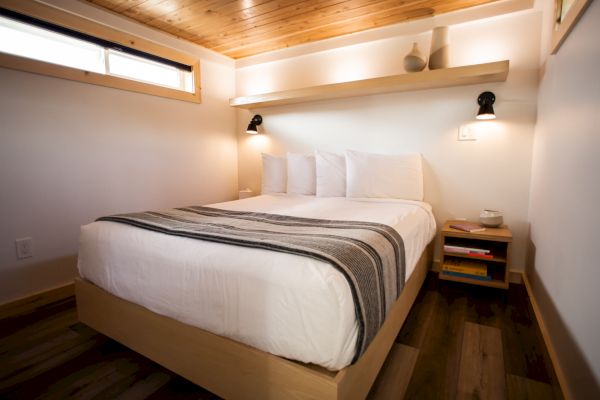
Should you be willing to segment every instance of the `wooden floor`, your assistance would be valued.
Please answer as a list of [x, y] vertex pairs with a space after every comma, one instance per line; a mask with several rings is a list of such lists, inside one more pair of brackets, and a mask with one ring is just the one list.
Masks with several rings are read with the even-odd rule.
[[562, 399], [560, 388], [524, 286], [511, 284], [508, 291], [439, 280], [436, 274], [430, 273], [421, 291], [371, 392], [372, 399]]
[[[369, 396], [375, 399], [561, 399], [560, 391], [524, 288], [513, 284], [508, 292], [440, 281], [432, 272], [428, 277]], [[214, 395], [76, 321], [75, 300], [71, 298], [41, 308], [33, 312], [0, 321], [0, 399], [219, 399]]]

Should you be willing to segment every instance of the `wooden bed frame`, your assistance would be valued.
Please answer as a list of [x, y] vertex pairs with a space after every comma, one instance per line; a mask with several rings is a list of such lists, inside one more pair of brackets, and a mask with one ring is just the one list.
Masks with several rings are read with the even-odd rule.
[[426, 276], [431, 259], [431, 245], [425, 249], [404, 288], [382, 327], [363, 355], [356, 363], [337, 372], [329, 371], [321, 367], [297, 362], [282, 358], [155, 313], [135, 304], [119, 298], [83, 279], [76, 279], [75, 283], [78, 317], [80, 321], [208, 390], [227, 399], [288, 399], [343, 400], [365, 399], [397, 335], [405, 320]]

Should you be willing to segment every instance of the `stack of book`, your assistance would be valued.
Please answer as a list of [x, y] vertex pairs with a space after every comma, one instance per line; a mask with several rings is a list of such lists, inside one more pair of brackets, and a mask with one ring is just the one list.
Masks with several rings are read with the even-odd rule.
[[475, 248], [462, 246], [458, 245], [444, 245], [444, 252], [463, 254], [473, 257], [487, 259], [492, 259], [493, 255], [491, 254], [490, 250], [486, 249]]
[[488, 267], [485, 263], [476, 261], [451, 258], [445, 260], [442, 269], [444, 274], [447, 275], [472, 279], [488, 281], [492, 280], [491, 274], [488, 273]]

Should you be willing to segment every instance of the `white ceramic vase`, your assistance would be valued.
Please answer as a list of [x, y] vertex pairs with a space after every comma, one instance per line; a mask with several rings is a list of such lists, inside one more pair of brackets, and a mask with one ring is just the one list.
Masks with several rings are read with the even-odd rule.
[[414, 41], [411, 52], [407, 54], [404, 58], [404, 69], [408, 72], [417, 72], [421, 71], [426, 67], [427, 63], [426, 58], [420, 50], [417, 43]]
[[436, 69], [447, 68], [449, 64], [449, 51], [448, 26], [443, 26], [441, 27], [437, 27], [433, 29], [429, 62], [429, 69], [432, 70]]

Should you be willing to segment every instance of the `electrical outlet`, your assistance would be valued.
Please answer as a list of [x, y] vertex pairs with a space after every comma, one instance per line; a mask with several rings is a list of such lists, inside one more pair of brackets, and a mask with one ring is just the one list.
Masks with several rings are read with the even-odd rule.
[[29, 258], [33, 257], [33, 246], [31, 237], [26, 237], [24, 238], [20, 238], [15, 240], [16, 251], [17, 255], [17, 259], [22, 259]]
[[475, 133], [473, 128], [468, 125], [461, 125], [458, 130], [458, 140], [461, 141], [472, 141], [477, 140]]

